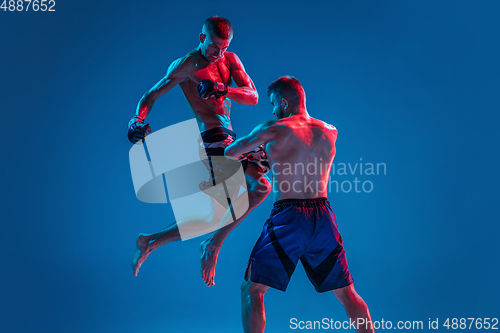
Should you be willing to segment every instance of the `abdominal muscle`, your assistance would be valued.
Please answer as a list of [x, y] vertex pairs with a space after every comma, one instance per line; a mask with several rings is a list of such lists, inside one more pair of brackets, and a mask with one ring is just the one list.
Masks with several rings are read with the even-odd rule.
[[198, 95], [195, 83], [191, 81], [180, 84], [181, 88], [187, 100], [189, 105], [197, 120], [200, 131], [201, 132], [217, 127], [223, 127], [232, 130], [231, 122], [229, 117], [230, 113], [231, 102], [228, 98], [221, 97], [217, 99], [201, 99]]

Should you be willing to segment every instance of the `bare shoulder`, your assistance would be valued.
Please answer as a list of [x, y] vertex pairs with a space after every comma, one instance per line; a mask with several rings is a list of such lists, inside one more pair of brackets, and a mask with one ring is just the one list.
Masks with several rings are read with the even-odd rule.
[[244, 68], [243, 64], [239, 58], [235, 53], [231, 52], [226, 52], [224, 55], [224, 56], [227, 60], [229, 64], [231, 69], [235, 70], [244, 69]]
[[313, 125], [324, 130], [325, 131], [335, 133], [337, 133], [337, 131], [336, 127], [324, 121], [318, 119], [312, 118], [313, 122]]
[[259, 132], [269, 131], [273, 131], [276, 127], [277, 120], [266, 120], [255, 127], [254, 131]]
[[293, 121], [291, 117], [286, 117], [288, 118], [283, 118], [278, 120], [274, 120], [272, 124], [272, 128], [277, 132], [279, 132], [281, 136], [282, 135], [293, 130], [296, 126], [297, 125], [295, 121]]
[[166, 74], [167, 78], [185, 78], [187, 79], [196, 67], [197, 59], [196, 61], [196, 56], [192, 51], [184, 56], [179, 58], [175, 60], [170, 64]]
[[330, 124], [323, 121], [322, 121], [324, 128], [329, 131], [337, 133], [337, 131], [336, 127]]
[[232, 62], [236, 62], [241, 60], [239, 58], [235, 53], [231, 52], [225, 52], [224, 55], [225, 58], [232, 63]]
[[335, 142], [337, 138], [338, 132], [335, 126], [320, 120], [318, 120], [319, 123], [323, 133], [328, 137]]
[[253, 129], [253, 134], [257, 135], [261, 137], [265, 137], [269, 141], [273, 140], [278, 136], [282, 137], [284, 132], [288, 127], [279, 120], [267, 120], [256, 126], [254, 130]]

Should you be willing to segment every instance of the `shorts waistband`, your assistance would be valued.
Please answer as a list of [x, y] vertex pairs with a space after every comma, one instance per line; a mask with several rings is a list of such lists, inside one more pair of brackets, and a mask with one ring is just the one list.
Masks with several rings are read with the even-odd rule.
[[236, 139], [236, 133], [233, 131], [223, 127], [216, 127], [205, 131], [201, 133], [201, 137], [204, 142], [215, 142], [224, 140], [223, 136], [224, 137], [230, 136], [234, 139]]
[[330, 205], [329, 201], [324, 197], [320, 197], [322, 198], [306, 199], [284, 199], [274, 202], [273, 209], [282, 208], [286, 206], [307, 207], [313, 207], [321, 205]]

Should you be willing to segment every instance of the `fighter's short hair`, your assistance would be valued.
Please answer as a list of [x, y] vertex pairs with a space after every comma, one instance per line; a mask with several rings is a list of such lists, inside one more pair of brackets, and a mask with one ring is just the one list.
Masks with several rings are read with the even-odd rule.
[[213, 16], [208, 18], [205, 22], [203, 26], [203, 31], [210, 34], [218, 37], [224, 39], [228, 39], [232, 38], [233, 34], [233, 29], [231, 24], [228, 19], [216, 16]]
[[305, 93], [304, 89], [302, 85], [298, 79], [292, 76], [282, 76], [270, 84], [267, 92], [268, 98], [272, 93], [286, 99], [293, 105], [298, 105], [305, 100]]

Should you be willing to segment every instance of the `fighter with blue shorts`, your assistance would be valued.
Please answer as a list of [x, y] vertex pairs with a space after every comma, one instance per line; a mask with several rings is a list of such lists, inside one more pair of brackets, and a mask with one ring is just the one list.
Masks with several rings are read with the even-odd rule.
[[264, 145], [273, 175], [272, 190], [275, 202], [269, 219], [265, 222], [263, 230], [252, 251], [242, 287], [242, 311], [243, 327], [245, 332], [264, 332], [265, 322], [264, 296], [270, 287], [284, 292], [300, 259], [308, 277], [318, 292], [332, 291], [344, 307], [351, 321], [356, 322], [355, 329], [359, 332], [373, 332], [373, 326], [367, 305], [354, 289], [353, 280], [348, 268], [342, 238], [338, 230], [335, 216], [327, 199], [328, 181], [332, 163], [336, 152], [335, 144], [338, 130], [333, 126], [309, 116], [306, 106], [305, 92], [300, 82], [295, 78], [287, 76], [274, 81], [268, 88], [268, 95], [278, 120], [265, 122], [258, 126], [248, 135], [235, 141], [225, 149], [225, 156], [235, 159], [250, 148], [260, 145]]

